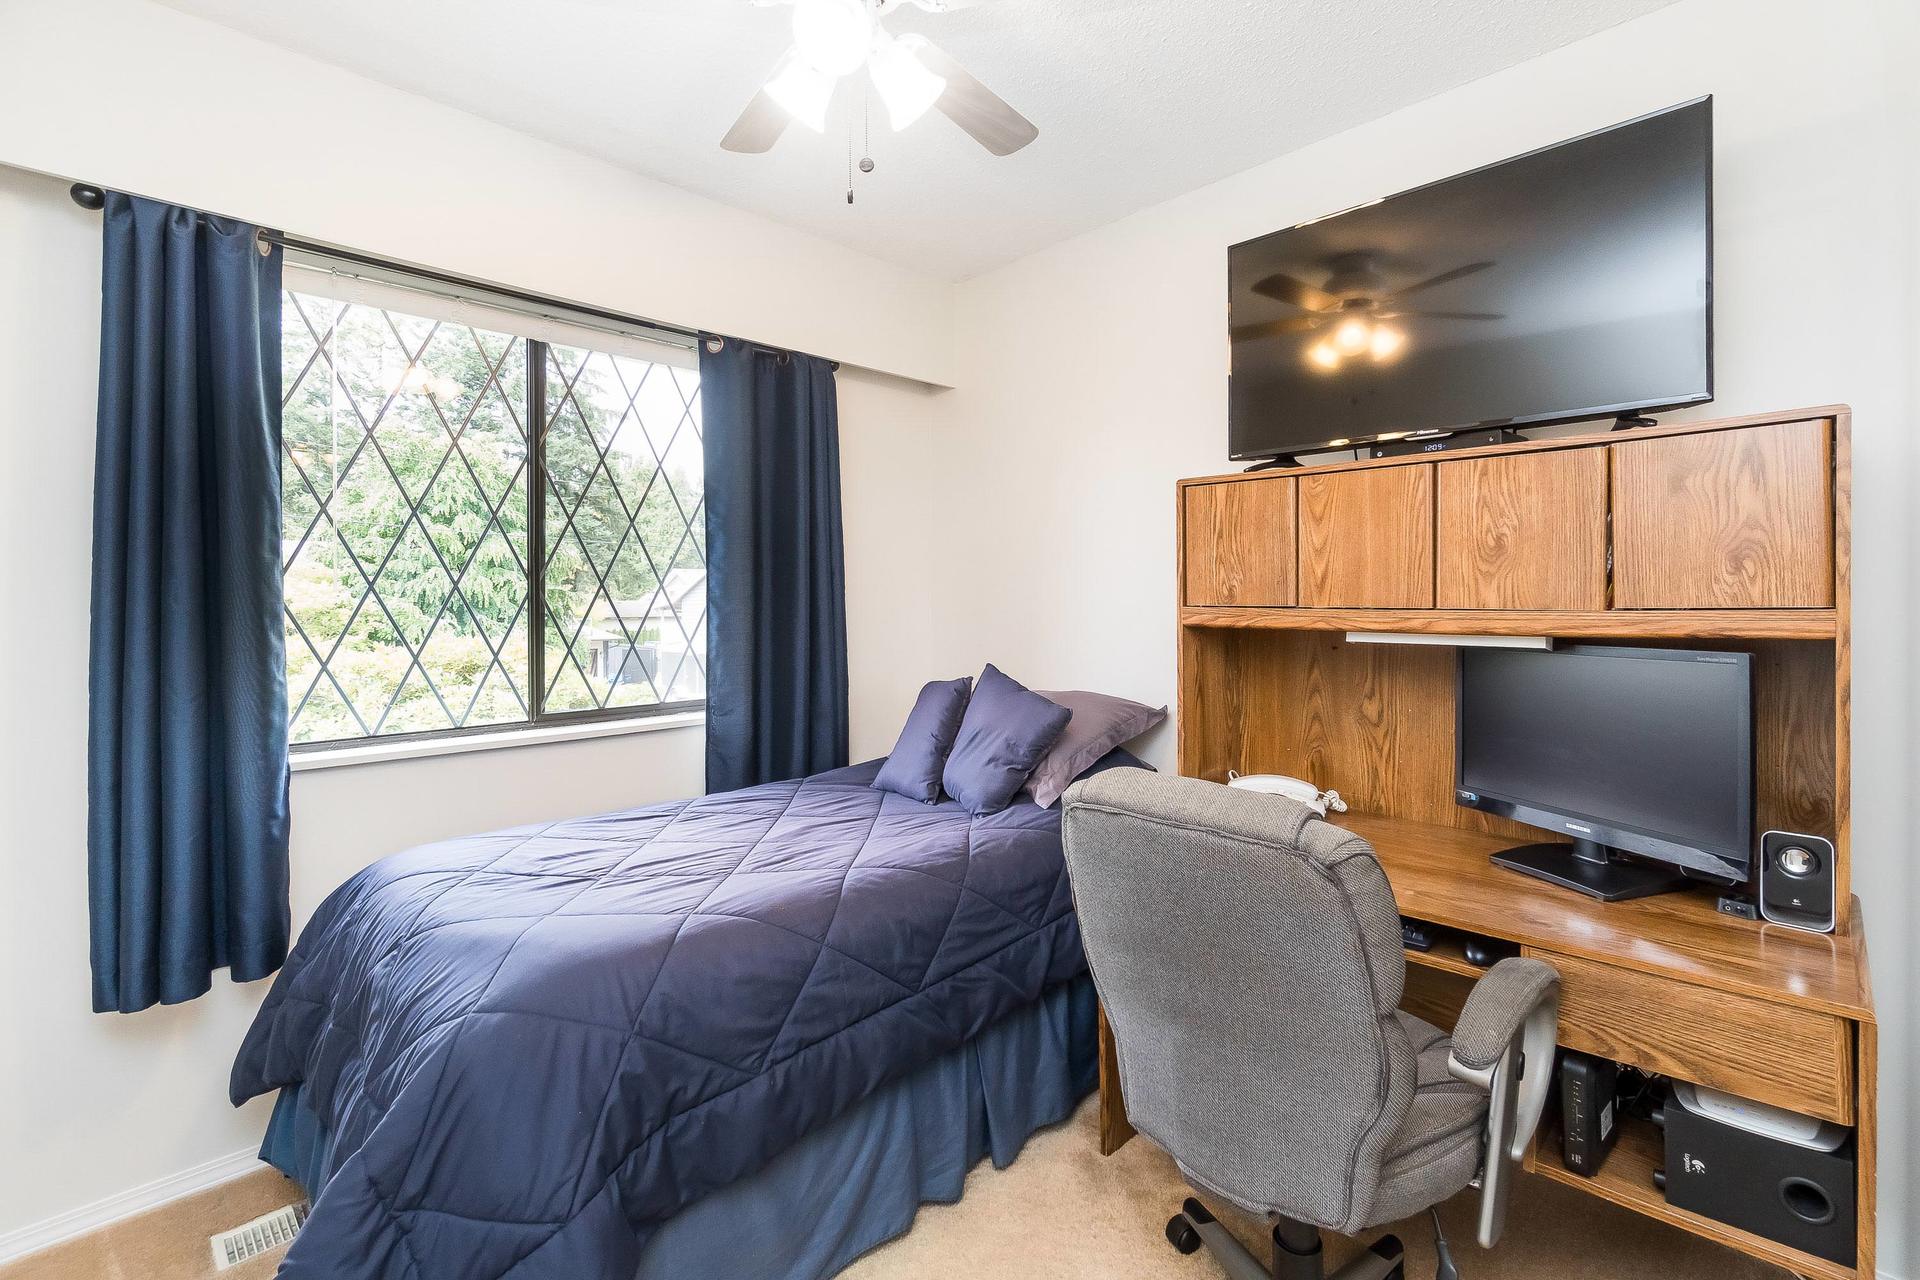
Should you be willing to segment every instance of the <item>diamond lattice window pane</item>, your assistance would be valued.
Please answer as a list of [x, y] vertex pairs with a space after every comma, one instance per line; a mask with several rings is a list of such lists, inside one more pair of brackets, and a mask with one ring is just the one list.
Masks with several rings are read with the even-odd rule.
[[526, 341], [510, 335], [290, 291], [283, 296], [283, 537], [291, 739], [311, 742], [519, 721], [529, 718], [527, 488]]
[[545, 453], [547, 481], [544, 662], [546, 711], [642, 706], [704, 698], [705, 564], [702, 525], [703, 469], [697, 420], [698, 373], [623, 355], [555, 345], [548, 352]]

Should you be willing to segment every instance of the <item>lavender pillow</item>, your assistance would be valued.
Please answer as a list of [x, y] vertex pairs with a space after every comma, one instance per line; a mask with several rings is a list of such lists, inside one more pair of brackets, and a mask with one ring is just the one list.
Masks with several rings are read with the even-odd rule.
[[939, 799], [942, 772], [961, 726], [972, 684], [971, 678], [963, 677], [948, 681], [934, 681], [924, 685], [894, 747], [871, 785], [924, 803], [933, 803]]
[[988, 663], [979, 677], [943, 773], [943, 789], [970, 812], [977, 815], [995, 813], [1007, 807], [1033, 768], [1066, 728], [1072, 712], [1029, 690]]
[[1025, 785], [1034, 802], [1044, 808], [1052, 806], [1077, 777], [1122, 743], [1129, 741], [1161, 722], [1168, 715], [1165, 706], [1157, 709], [1116, 697], [1084, 691], [1041, 691], [1041, 696], [1073, 713], [1065, 731], [1035, 766]]

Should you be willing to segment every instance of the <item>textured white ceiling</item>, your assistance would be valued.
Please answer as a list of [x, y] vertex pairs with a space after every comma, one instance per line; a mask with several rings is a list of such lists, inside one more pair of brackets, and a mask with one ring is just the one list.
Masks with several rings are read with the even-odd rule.
[[[903, 6], [888, 28], [926, 33], [1039, 126], [1039, 141], [1010, 158], [993, 158], [935, 112], [897, 136], [877, 116], [870, 145], [877, 172], [858, 181], [856, 204], [845, 204], [849, 120], [859, 113], [858, 79], [844, 83], [825, 137], [795, 125], [769, 155], [724, 153], [716, 144], [788, 43], [789, 11], [732, 0], [318, 0], [162, 0], [166, 4], [646, 175], [813, 232], [939, 277], [963, 278], [1672, 2], [1668, 0], [994, 0], [940, 16]], [[476, 183], [511, 182], [512, 174], [475, 174]]]

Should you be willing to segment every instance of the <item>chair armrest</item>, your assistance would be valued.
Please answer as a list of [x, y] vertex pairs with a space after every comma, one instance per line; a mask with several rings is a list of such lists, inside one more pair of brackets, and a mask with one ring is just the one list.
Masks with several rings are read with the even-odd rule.
[[1557, 996], [1559, 980], [1556, 970], [1541, 960], [1514, 957], [1501, 960], [1474, 983], [1452, 1035], [1450, 1068], [1455, 1063], [1471, 1072], [1491, 1071], [1529, 1015], [1549, 994]]
[[1449, 1071], [1455, 1078], [1487, 1089], [1490, 1095], [1477, 1238], [1482, 1247], [1492, 1248], [1503, 1228], [1506, 1196], [1514, 1165], [1524, 1158], [1546, 1103], [1552, 1076], [1559, 1006], [1559, 978], [1554, 968], [1536, 959], [1512, 958], [1499, 962], [1475, 984], [1457, 1022], [1449, 1058]]

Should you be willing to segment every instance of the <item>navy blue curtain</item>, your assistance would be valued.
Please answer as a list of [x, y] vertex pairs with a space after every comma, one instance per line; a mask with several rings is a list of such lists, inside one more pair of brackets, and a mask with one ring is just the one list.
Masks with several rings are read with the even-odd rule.
[[280, 549], [280, 250], [261, 254], [255, 227], [111, 192], [106, 196], [91, 608], [88, 847], [94, 1008], [126, 1012], [190, 999], [208, 990], [215, 968], [246, 982], [272, 973], [285, 958], [289, 930], [287, 744]]
[[701, 373], [708, 573], [708, 667], [706, 784], [710, 793], [807, 775], [848, 763], [848, 687], [836, 389], [832, 364], [815, 357], [772, 351], [730, 338], [702, 342]]

